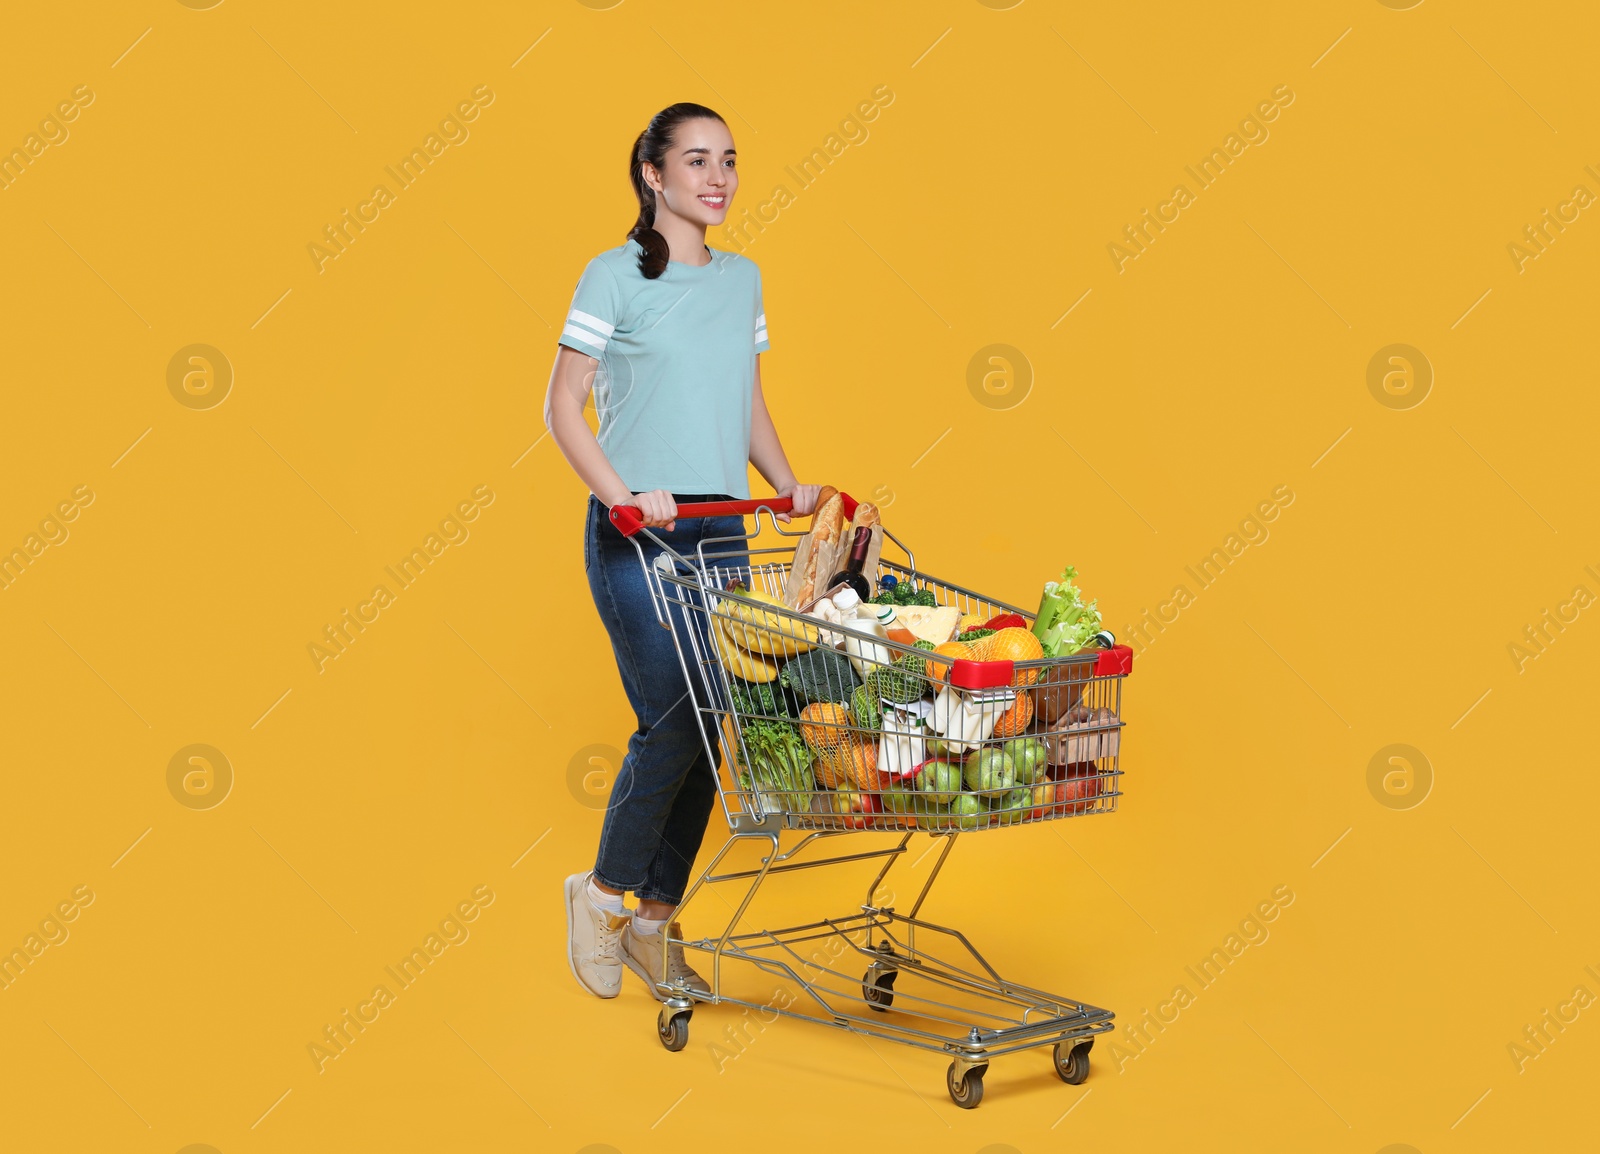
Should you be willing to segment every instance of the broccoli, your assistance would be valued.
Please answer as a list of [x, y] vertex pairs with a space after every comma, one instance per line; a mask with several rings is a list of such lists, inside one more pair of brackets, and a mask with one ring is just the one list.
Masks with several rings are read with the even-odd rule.
[[791, 718], [797, 716], [788, 697], [779, 686], [769, 683], [754, 683], [736, 679], [730, 679], [731, 689], [731, 701], [734, 711], [742, 716], [753, 716]]
[[816, 647], [789, 659], [780, 671], [780, 681], [805, 703], [830, 702], [841, 703], [849, 701], [858, 680], [854, 669], [845, 654], [831, 648]]

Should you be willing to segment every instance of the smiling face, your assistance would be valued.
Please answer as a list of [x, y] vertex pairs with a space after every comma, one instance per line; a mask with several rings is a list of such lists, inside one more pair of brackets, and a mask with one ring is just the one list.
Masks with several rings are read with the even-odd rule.
[[701, 227], [711, 227], [723, 224], [738, 184], [734, 146], [728, 126], [720, 120], [697, 118], [679, 124], [674, 144], [668, 152], [661, 171], [648, 163], [643, 166], [644, 178], [658, 194], [657, 228], [662, 214], [670, 213]]

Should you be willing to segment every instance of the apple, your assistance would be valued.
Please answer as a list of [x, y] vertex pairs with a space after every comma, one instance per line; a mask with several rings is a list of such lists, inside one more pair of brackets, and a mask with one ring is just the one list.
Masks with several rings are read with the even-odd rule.
[[903, 828], [916, 828], [918, 824], [917, 815], [928, 812], [932, 807], [921, 794], [906, 788], [885, 788], [881, 795], [881, 810], [885, 824]]
[[879, 823], [874, 816], [880, 810], [877, 795], [857, 791], [841, 790], [827, 795], [827, 807], [830, 812], [841, 817], [841, 824], [848, 828], [859, 829], [872, 827]]
[[975, 830], [986, 821], [984, 805], [974, 793], [960, 793], [950, 803], [948, 811], [958, 829]]
[[1060, 812], [1055, 809], [1055, 803], [1061, 800], [1061, 782], [1043, 781], [1032, 786], [1031, 797], [1033, 808], [1030, 814], [1033, 820], [1042, 820], [1047, 812]]
[[1058, 811], [1070, 814], [1082, 814], [1092, 810], [1101, 791], [1101, 778], [1093, 772], [1070, 774], [1057, 784]]
[[963, 768], [960, 763], [939, 759], [930, 759], [921, 766], [913, 779], [916, 788], [929, 801], [936, 804], [949, 804], [961, 790], [963, 785]]
[[914, 793], [913, 810], [913, 820], [909, 823], [912, 828], [933, 829], [942, 829], [949, 827], [948, 810], [944, 804], [935, 802], [923, 795]]
[[964, 782], [970, 790], [986, 793], [999, 793], [1014, 787], [1016, 780], [1016, 772], [1010, 755], [1001, 747], [986, 747], [974, 751], [967, 757], [964, 767]]
[[1031, 790], [1025, 787], [1010, 790], [993, 798], [991, 804], [994, 817], [1002, 824], [1014, 824], [1022, 821], [1027, 815], [1031, 800]]
[[1035, 737], [1018, 737], [1004, 743], [1001, 747], [1012, 759], [1017, 783], [1021, 785], [1033, 785], [1045, 780], [1048, 772], [1049, 752], [1047, 744]]

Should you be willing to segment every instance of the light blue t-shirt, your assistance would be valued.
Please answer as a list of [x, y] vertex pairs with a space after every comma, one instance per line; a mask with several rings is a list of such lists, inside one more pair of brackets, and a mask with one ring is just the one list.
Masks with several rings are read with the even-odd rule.
[[756, 355], [768, 348], [759, 266], [739, 254], [710, 248], [711, 263], [698, 267], [671, 260], [659, 279], [645, 279], [637, 265], [643, 247], [631, 239], [591, 259], [581, 275], [558, 342], [599, 360], [593, 388], [599, 420], [598, 443], [625, 484], [634, 492], [662, 489], [677, 493], [725, 494], [742, 499], [749, 497], [747, 465]]

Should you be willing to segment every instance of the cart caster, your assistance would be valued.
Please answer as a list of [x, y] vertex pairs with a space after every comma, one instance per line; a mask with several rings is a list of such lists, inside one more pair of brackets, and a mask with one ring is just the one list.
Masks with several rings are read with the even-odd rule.
[[881, 1012], [887, 1011], [893, 1003], [893, 987], [899, 970], [879, 970], [871, 966], [862, 980], [863, 997], [870, 1007]]
[[689, 1021], [693, 1011], [677, 1008], [669, 1005], [663, 1007], [658, 1016], [658, 1036], [665, 1048], [671, 1052], [681, 1051], [687, 1044], [688, 1039]]
[[1054, 1065], [1058, 1076], [1068, 1084], [1078, 1085], [1084, 1082], [1090, 1072], [1089, 1053], [1094, 1041], [1090, 1038], [1089, 1042], [1077, 1042], [1070, 1051], [1064, 1054], [1063, 1048], [1069, 1044], [1065, 1041], [1056, 1043], [1053, 1050]]
[[983, 1094], [983, 1077], [987, 1069], [987, 1064], [970, 1067], [958, 1074], [958, 1063], [952, 1062], [947, 1073], [947, 1088], [953, 1102], [962, 1109], [975, 1109], [981, 1101]]

